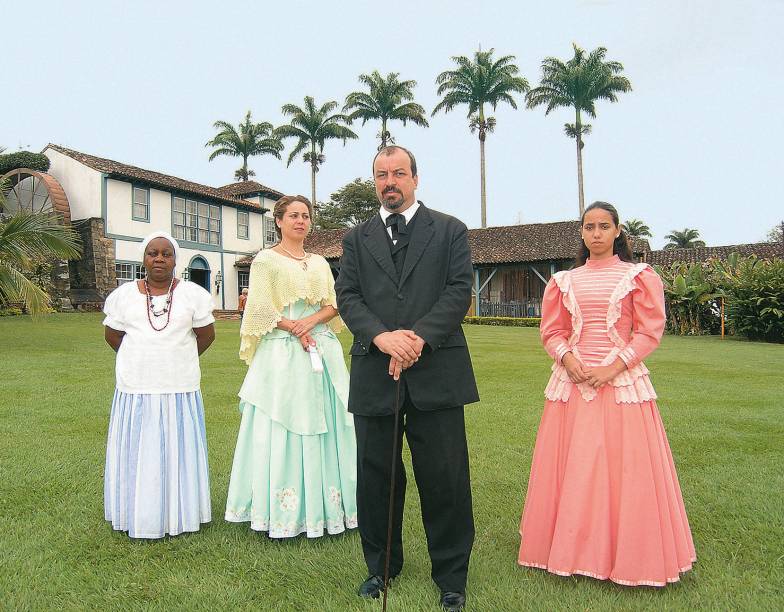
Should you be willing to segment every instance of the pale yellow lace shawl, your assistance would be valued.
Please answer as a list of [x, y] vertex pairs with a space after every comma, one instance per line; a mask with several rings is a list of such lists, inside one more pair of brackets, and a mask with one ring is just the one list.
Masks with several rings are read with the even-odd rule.
[[[312, 305], [318, 304], [322, 306], [330, 305], [337, 308], [334, 280], [328, 262], [321, 256], [312, 254], [307, 261], [307, 269], [303, 269], [302, 263], [267, 249], [259, 252], [251, 263], [249, 282], [249, 290], [241, 330], [240, 358], [249, 364], [262, 337], [274, 329], [283, 317], [283, 312], [286, 307], [301, 299]], [[332, 331], [338, 332], [344, 327], [340, 317], [335, 317], [328, 324]]]

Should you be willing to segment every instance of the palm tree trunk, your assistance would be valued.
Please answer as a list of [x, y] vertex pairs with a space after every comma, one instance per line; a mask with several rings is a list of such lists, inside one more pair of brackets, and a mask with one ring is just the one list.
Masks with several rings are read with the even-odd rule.
[[248, 166], [247, 168], [248, 157], [247, 155], [243, 155], [243, 175], [242, 180], [247, 182], [248, 178]]
[[583, 172], [582, 153], [581, 123], [579, 109], [576, 112], [576, 121], [575, 125], [577, 134], [576, 134], [577, 158], [578, 184], [579, 210], [580, 218], [582, 219], [585, 207], [584, 202]]
[[484, 138], [480, 138], [480, 173], [481, 195], [481, 228], [487, 228], [486, 209], [486, 184], [485, 161], [485, 143]]
[[312, 194], [313, 219], [311, 220], [312, 226], [315, 226], [317, 213], [316, 192], [316, 178], [317, 164], [315, 144], [312, 144], [311, 151], [311, 172]]
[[381, 148], [380, 150], [386, 147], [387, 145], [387, 136], [386, 119], [382, 119], [381, 136]]
[[486, 183], [485, 160], [485, 141], [486, 135], [484, 127], [484, 123], [485, 119], [483, 109], [480, 105], [479, 113], [480, 125], [479, 129], [480, 151], [480, 178], [481, 200], [481, 228], [487, 228], [486, 209]]

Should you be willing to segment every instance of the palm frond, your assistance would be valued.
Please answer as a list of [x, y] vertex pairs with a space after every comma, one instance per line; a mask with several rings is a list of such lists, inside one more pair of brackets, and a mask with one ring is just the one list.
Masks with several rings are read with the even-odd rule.
[[21, 271], [10, 265], [0, 260], [0, 301], [9, 302], [16, 302], [21, 301], [32, 315], [36, 315], [51, 312], [50, 299], [47, 293], [37, 286], [29, 279], [23, 275]]

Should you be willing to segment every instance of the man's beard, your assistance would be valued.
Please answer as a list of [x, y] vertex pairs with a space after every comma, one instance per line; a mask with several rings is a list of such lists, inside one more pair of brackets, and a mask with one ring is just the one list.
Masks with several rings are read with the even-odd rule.
[[[397, 210], [402, 206], [404, 202], [404, 198], [402, 193], [396, 190], [390, 190], [382, 195], [382, 205], [389, 210]], [[393, 194], [398, 196], [399, 200], [395, 201], [391, 200], [388, 196], [394, 195]]]

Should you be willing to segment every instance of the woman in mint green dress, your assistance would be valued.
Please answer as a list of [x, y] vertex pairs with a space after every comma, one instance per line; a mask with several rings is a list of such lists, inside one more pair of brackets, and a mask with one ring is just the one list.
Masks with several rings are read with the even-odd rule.
[[266, 531], [271, 538], [293, 537], [303, 533], [312, 538], [357, 527], [356, 502], [356, 443], [352, 416], [347, 412], [348, 378], [341, 345], [335, 334], [343, 326], [337, 314], [334, 283], [329, 264], [320, 256], [304, 252], [304, 240], [310, 229], [312, 206], [303, 196], [285, 196], [276, 203], [273, 213], [281, 243], [258, 253], [251, 266], [249, 290], [241, 331], [240, 357], [250, 366], [239, 394], [242, 415], [229, 486], [225, 519], [232, 522], [249, 522], [252, 530]]

